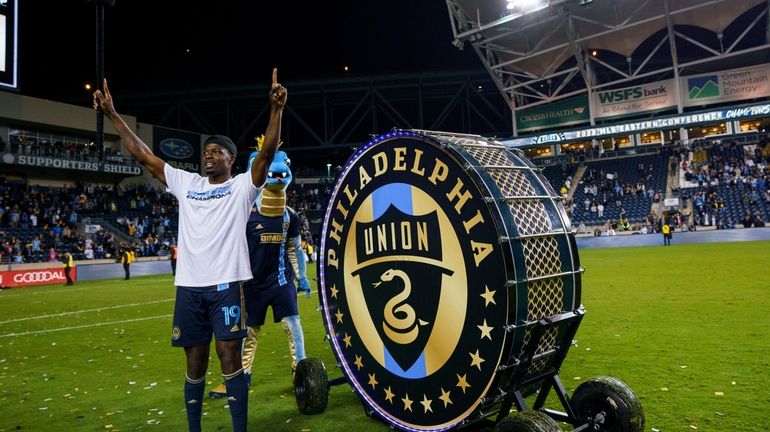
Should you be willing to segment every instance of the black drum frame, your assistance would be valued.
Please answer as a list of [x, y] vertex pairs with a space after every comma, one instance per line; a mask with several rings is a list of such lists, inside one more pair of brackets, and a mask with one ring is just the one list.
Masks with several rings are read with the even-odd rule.
[[[515, 368], [507, 385], [518, 390], [499, 394], [491, 400], [485, 401], [492, 406], [498, 406], [497, 414], [481, 419], [477, 419], [458, 426], [457, 430], [467, 429], [472, 426], [480, 427], [485, 429], [490, 428], [506, 417], [514, 406], [518, 411], [535, 410], [541, 411], [557, 421], [565, 422], [574, 426], [573, 432], [592, 430], [604, 420], [601, 413], [593, 418], [578, 419], [570, 401], [569, 395], [559, 376], [559, 371], [565, 359], [585, 313], [584, 307], [575, 311], [544, 318], [538, 321], [528, 324], [532, 329], [532, 336], [524, 347], [520, 357], [511, 359], [513, 364], [499, 367], [502, 369]], [[550, 328], [560, 328], [563, 343], [546, 352], [535, 354], [541, 339]], [[528, 367], [533, 361], [550, 357], [550, 368], [533, 375], [527, 374]], [[564, 411], [545, 408], [545, 403], [551, 391], [554, 391], [562, 406]], [[360, 398], [365, 415], [379, 420], [387, 424], [386, 420], [381, 418]], [[329, 387], [350, 383], [345, 375], [329, 380]], [[537, 393], [534, 403], [529, 408], [525, 398]]]

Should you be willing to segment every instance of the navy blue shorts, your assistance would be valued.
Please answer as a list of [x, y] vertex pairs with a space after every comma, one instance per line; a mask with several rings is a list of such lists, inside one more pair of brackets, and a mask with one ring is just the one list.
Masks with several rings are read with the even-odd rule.
[[259, 288], [247, 281], [244, 285], [244, 293], [246, 301], [247, 321], [248, 326], [259, 326], [264, 324], [268, 307], [272, 307], [274, 322], [278, 323], [285, 317], [294, 315], [298, 315], [297, 296], [295, 285], [292, 283], [288, 283], [282, 286], [274, 286], [267, 288]]
[[247, 335], [247, 329], [243, 312], [244, 299], [242, 285], [239, 281], [230, 283], [204, 287], [191, 287], [177, 286], [172, 331], [172, 346], [179, 347], [186, 347], [210, 344], [213, 332], [217, 340], [223, 340], [242, 339]]

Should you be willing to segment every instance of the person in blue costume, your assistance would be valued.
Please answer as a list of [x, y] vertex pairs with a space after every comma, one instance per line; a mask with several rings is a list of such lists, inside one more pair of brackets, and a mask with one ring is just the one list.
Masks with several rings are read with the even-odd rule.
[[[295, 210], [286, 205], [286, 191], [293, 179], [290, 167], [290, 160], [285, 152], [278, 150], [269, 168], [266, 182], [252, 208], [246, 231], [253, 278], [245, 283], [244, 292], [248, 331], [242, 347], [242, 360], [244, 371], [250, 381], [260, 330], [265, 321], [268, 308], [272, 308], [274, 322], [281, 322], [292, 355], [291, 370], [295, 369], [298, 362], [306, 357], [304, 349], [304, 338], [297, 306], [297, 293], [302, 292], [309, 298], [312, 294], [306, 274], [306, 265], [304, 255], [301, 250], [300, 222]], [[226, 385], [220, 384], [209, 393], [211, 397], [226, 397]], [[249, 158], [249, 167], [260, 150], [263, 137], [257, 138], [257, 150]], [[297, 280], [296, 287], [294, 282], [295, 276]]]

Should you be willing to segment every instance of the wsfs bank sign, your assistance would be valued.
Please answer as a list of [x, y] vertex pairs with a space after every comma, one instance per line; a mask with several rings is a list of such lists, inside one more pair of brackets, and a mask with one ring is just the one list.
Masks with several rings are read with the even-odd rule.
[[475, 409], [490, 386], [503, 351], [507, 307], [502, 293], [495, 299], [493, 291], [505, 284], [503, 255], [494, 226], [494, 216], [462, 160], [435, 139], [408, 131], [397, 131], [377, 138], [360, 149], [349, 161], [337, 181], [328, 204], [322, 231], [319, 271], [322, 312], [335, 354], [356, 391], [377, 414], [401, 428], [444, 429], [457, 423]]

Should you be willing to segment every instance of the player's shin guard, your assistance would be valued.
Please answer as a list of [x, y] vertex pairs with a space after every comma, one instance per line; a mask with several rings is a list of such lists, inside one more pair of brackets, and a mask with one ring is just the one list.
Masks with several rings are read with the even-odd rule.
[[232, 420], [233, 432], [245, 432], [247, 423], [248, 395], [248, 387], [245, 375], [242, 368], [231, 374], [223, 375], [227, 391], [228, 404]]
[[185, 401], [188, 423], [189, 432], [201, 432], [201, 427], [202, 402], [205, 386], [205, 376], [195, 380], [186, 375], [184, 390]]
[[258, 339], [261, 327], [262, 326], [250, 326], [248, 329], [247, 336], [244, 338], [242, 346], [242, 366], [247, 379], [247, 387], [250, 383], [253, 364], [258, 343]]
[[287, 337], [290, 351], [292, 358], [292, 370], [295, 370], [298, 362], [306, 358], [304, 347], [304, 337], [301, 325], [299, 315], [293, 315], [284, 318], [282, 321], [282, 326]]

